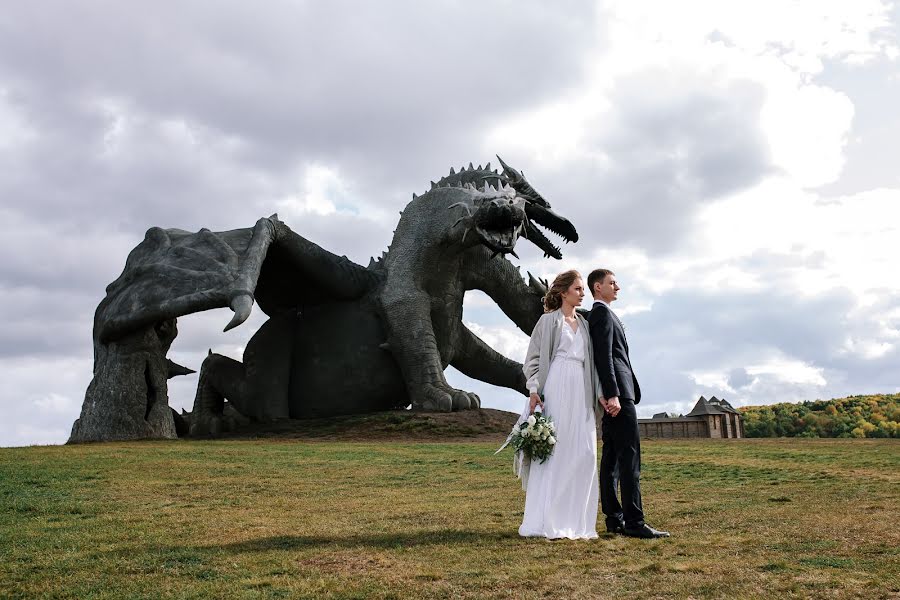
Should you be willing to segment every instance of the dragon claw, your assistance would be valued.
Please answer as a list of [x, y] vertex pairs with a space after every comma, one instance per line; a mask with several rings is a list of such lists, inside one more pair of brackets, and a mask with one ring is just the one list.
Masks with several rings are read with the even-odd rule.
[[456, 411], [460, 410], [479, 409], [480, 407], [480, 399], [476, 394], [454, 389], [451, 394], [453, 401], [453, 410]]
[[223, 331], [227, 332], [241, 324], [250, 316], [254, 300], [252, 295], [246, 292], [236, 294], [230, 302], [230, 308], [234, 311], [234, 315], [231, 320], [226, 326]]
[[413, 402], [414, 408], [421, 410], [435, 412], [447, 412], [480, 408], [480, 399], [476, 394], [457, 389], [445, 384], [429, 384], [423, 388], [420, 402]]

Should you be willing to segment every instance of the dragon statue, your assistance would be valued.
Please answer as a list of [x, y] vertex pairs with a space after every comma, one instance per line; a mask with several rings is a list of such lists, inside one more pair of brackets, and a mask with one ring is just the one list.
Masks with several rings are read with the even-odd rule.
[[[463, 298], [466, 290], [483, 290], [521, 330], [529, 335], [542, 312], [541, 301], [547, 285], [529, 274], [527, 283], [505, 255], [515, 255], [515, 242], [523, 236], [550, 257], [561, 258], [561, 252], [537, 226], [542, 226], [568, 242], [577, 241], [577, 232], [527, 181], [523, 174], [501, 161], [502, 171], [470, 165], [433, 182], [429, 191], [413, 198], [403, 211], [388, 250], [366, 267], [329, 252], [292, 231], [275, 216], [260, 219], [254, 227], [220, 232], [152, 228], [128, 257], [122, 274], [110, 285], [96, 311], [93, 332], [95, 365], [80, 416], [74, 423], [69, 442], [218, 435], [233, 423], [228, 414], [262, 422], [286, 418], [309, 418], [411, 407], [421, 411], [448, 411], [480, 407], [477, 395], [449, 386], [443, 374], [449, 364], [473, 378], [526, 393], [521, 365], [494, 351], [462, 323]], [[269, 318], [247, 343], [242, 362], [211, 352], [202, 365], [192, 414], [182, 417], [168, 406], [167, 379], [192, 372], [165, 357], [177, 333], [176, 317], [209, 309], [230, 307], [234, 314], [225, 332], [247, 320], [255, 302]]]

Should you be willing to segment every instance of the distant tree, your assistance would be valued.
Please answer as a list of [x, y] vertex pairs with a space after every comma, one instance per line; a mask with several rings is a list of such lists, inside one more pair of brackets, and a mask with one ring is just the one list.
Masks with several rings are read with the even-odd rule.
[[881, 437], [900, 438], [900, 394], [878, 394], [867, 396], [852, 396], [838, 399], [807, 401], [799, 403], [782, 403], [765, 406], [752, 406], [739, 408], [744, 417], [744, 427], [747, 437]]

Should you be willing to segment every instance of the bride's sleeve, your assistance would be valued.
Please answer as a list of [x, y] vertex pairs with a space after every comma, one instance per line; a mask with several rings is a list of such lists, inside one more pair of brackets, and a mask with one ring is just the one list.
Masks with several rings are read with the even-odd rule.
[[[587, 362], [590, 366], [590, 370], [585, 372], [586, 377], [589, 377], [591, 386], [594, 396], [592, 401], [596, 403], [598, 399], [602, 396], [602, 391], [594, 357], [594, 350], [592, 340], [589, 334], [585, 340], [585, 353], [587, 357]], [[585, 319], [585, 326], [589, 333], [589, 323]]]
[[540, 364], [540, 354], [542, 331], [543, 318], [538, 320], [532, 333], [523, 366], [523, 371], [526, 378], [526, 387], [530, 393], [537, 393], [539, 385], [538, 382], [538, 376]]

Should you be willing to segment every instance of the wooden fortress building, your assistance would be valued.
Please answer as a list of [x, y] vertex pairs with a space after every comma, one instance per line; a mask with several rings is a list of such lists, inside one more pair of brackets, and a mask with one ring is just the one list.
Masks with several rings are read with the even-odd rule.
[[645, 438], [744, 438], [743, 416], [724, 399], [718, 399], [714, 396], [708, 400], [701, 396], [689, 414], [672, 418], [666, 413], [658, 413], [651, 419], [639, 419], [640, 437]]

